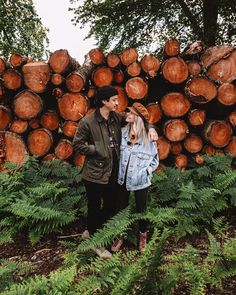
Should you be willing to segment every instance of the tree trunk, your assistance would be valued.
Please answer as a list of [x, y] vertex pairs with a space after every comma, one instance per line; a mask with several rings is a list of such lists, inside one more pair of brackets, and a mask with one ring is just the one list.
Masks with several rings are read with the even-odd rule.
[[190, 133], [184, 141], [184, 146], [186, 150], [190, 153], [197, 153], [201, 151], [203, 146], [203, 142], [200, 136], [197, 135], [192, 133], [191, 135]]
[[63, 123], [62, 130], [63, 133], [66, 137], [73, 138], [76, 132], [78, 125], [78, 123], [73, 121], [66, 121]]
[[53, 142], [53, 138], [51, 132], [48, 130], [44, 128], [40, 128], [38, 129], [32, 130], [28, 136], [27, 141], [27, 145], [31, 155], [36, 156], [34, 157], [39, 157], [43, 156], [48, 153], [48, 152], [52, 146]]
[[163, 130], [164, 131], [164, 135], [172, 142], [177, 142], [183, 140], [187, 136], [188, 132], [189, 132], [188, 127], [185, 121], [178, 119], [174, 119], [165, 122]]
[[104, 63], [105, 59], [105, 57], [103, 53], [99, 48], [94, 48], [96, 49], [91, 49], [89, 52], [89, 56], [91, 60], [94, 65], [100, 65]]
[[20, 73], [17, 70], [13, 69], [8, 69], [3, 73], [2, 80], [3, 78], [3, 83], [4, 87], [10, 90], [16, 90], [20, 88], [22, 83], [22, 77]]
[[160, 160], [163, 160], [167, 158], [170, 152], [170, 144], [168, 140], [163, 136], [159, 136], [158, 141], [157, 139], [158, 155]]
[[220, 148], [224, 147], [228, 144], [231, 139], [232, 134], [232, 130], [229, 124], [224, 121], [219, 120], [215, 120], [210, 122], [205, 126], [204, 135], [207, 141], [208, 141], [214, 146], [218, 148]]
[[192, 101], [199, 104], [204, 104], [209, 102], [215, 98], [217, 94], [217, 89], [214, 83], [207, 79], [202, 77], [193, 77], [195, 78], [189, 80], [186, 85], [185, 90], [185, 91]]
[[107, 65], [111, 68], [115, 68], [119, 66], [120, 62], [121, 62], [119, 57], [118, 55], [113, 53], [109, 53], [107, 56]]
[[151, 77], [155, 77], [157, 74], [158, 69], [159, 71], [160, 66], [160, 62], [154, 55], [150, 54], [149, 55], [145, 55], [141, 60], [141, 66], [144, 72], [145, 72]]
[[6, 130], [10, 124], [12, 119], [12, 117], [10, 109], [8, 107], [1, 105], [0, 106], [0, 131]]
[[236, 102], [236, 87], [234, 84], [230, 83], [223, 83], [218, 89], [218, 93], [217, 98], [220, 103], [224, 105], [231, 106], [229, 105], [234, 105]]
[[75, 70], [80, 66], [78, 62], [69, 55], [68, 51], [64, 49], [59, 49], [61, 50], [57, 50], [51, 54], [48, 62], [51, 68], [54, 73], [63, 74], [65, 74]]
[[49, 67], [47, 63], [41, 62], [31, 62], [26, 64], [25, 64], [22, 69], [23, 73], [24, 81], [25, 84], [28, 88], [36, 93], [42, 93], [46, 91], [48, 82], [49, 82], [51, 76], [51, 72]]
[[45, 112], [44, 112], [41, 117], [40, 120], [40, 124], [45, 128], [51, 131], [54, 131], [58, 129], [59, 125], [59, 118], [57, 112], [53, 110], [49, 110]]
[[5, 145], [5, 161], [8, 162], [12, 162], [18, 164], [23, 164], [24, 162], [27, 158], [28, 153], [24, 142], [22, 138], [18, 135], [15, 133], [7, 131], [4, 135]]
[[52, 73], [51, 79], [51, 83], [56, 86], [60, 86], [61, 85], [65, 82], [65, 78], [60, 74], [54, 73], [53, 75]]
[[56, 157], [62, 160], [66, 160], [67, 159], [71, 156], [73, 152], [73, 148], [71, 142], [69, 140], [65, 139], [61, 139], [55, 148], [55, 153]]
[[217, 26], [218, 8], [219, 4], [217, 4], [217, 1], [213, 0], [203, 0], [203, 18], [204, 32], [203, 36], [204, 36], [203, 42], [208, 46], [212, 46], [215, 45], [216, 39], [217, 30]]
[[149, 124], [154, 124], [160, 121], [162, 117], [162, 112], [159, 104], [155, 103], [151, 103], [146, 106], [146, 107], [149, 113], [149, 121], [148, 119]]
[[188, 69], [188, 67], [184, 60], [182, 58], [172, 57], [171, 57], [162, 64], [162, 73], [165, 79], [171, 83], [175, 84], [179, 84], [183, 82], [187, 79], [189, 74]]
[[28, 57], [18, 54], [12, 54], [9, 59], [10, 62], [13, 68], [19, 68], [28, 62]]
[[128, 99], [125, 91], [123, 87], [118, 86], [114, 86], [114, 87], [118, 92], [118, 103], [117, 112], [121, 112], [125, 111], [128, 106]]
[[78, 70], [73, 72], [68, 75], [66, 79], [66, 83], [67, 89], [71, 92], [79, 92], [84, 88], [86, 81], [91, 73], [94, 67], [94, 66], [90, 58], [90, 55], [86, 55], [85, 60], [83, 64]]
[[138, 53], [136, 48], [129, 48], [127, 49], [126, 49], [121, 53], [120, 58], [123, 65], [127, 66], [134, 62], [136, 62], [138, 58]]
[[111, 85], [113, 80], [113, 74], [112, 70], [108, 67], [104, 66], [102, 66], [97, 68], [93, 71], [92, 78], [92, 79], [94, 83], [97, 87], [108, 86], [106, 85]]
[[23, 91], [16, 95], [13, 102], [13, 108], [14, 112], [18, 118], [25, 120], [29, 120], [36, 117], [41, 113], [43, 106], [43, 102], [40, 96], [39, 96], [35, 93], [29, 90], [23, 90]]
[[146, 81], [140, 77], [136, 77], [129, 79], [126, 83], [125, 88], [127, 95], [132, 99], [140, 99], [145, 98], [148, 92], [148, 85]]
[[18, 134], [21, 134], [27, 131], [28, 127], [28, 121], [26, 121], [18, 119], [14, 119], [12, 122], [9, 130], [12, 132], [14, 132]]
[[128, 75], [132, 77], [139, 76], [141, 72], [141, 67], [139, 63], [138, 62], [134, 62], [128, 66], [127, 67], [127, 71]]
[[86, 113], [88, 109], [88, 101], [86, 97], [79, 93], [67, 93], [62, 96], [63, 97], [58, 99], [58, 108], [61, 116], [66, 120], [77, 121], [81, 119]]
[[205, 110], [199, 109], [194, 109], [189, 112], [188, 117], [189, 123], [193, 126], [199, 126], [204, 124], [206, 118], [206, 114]]
[[164, 53], [165, 55], [170, 57], [177, 56], [180, 52], [180, 45], [178, 41], [174, 39], [172, 39], [168, 40], [165, 44], [164, 49]]
[[189, 111], [191, 105], [188, 99], [182, 94], [177, 92], [173, 92], [165, 95], [161, 100], [161, 107], [164, 113], [167, 117], [175, 118], [183, 116]]

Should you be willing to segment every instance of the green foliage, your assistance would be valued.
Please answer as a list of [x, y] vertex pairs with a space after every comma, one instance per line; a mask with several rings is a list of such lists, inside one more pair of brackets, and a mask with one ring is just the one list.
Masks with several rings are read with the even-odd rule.
[[41, 20], [37, 14], [32, 0], [10, 0], [6, 1], [2, 0], [0, 2], [0, 35], [1, 39], [0, 48], [0, 55], [8, 58], [10, 54], [15, 53], [33, 57], [38, 58], [46, 57], [48, 52], [45, 50], [49, 42], [47, 36], [47, 29], [42, 26]]
[[80, 169], [57, 160], [49, 162], [44, 162], [40, 164], [35, 158], [29, 158], [23, 167], [20, 168], [16, 166], [9, 165], [6, 173], [0, 173], [0, 242], [12, 242], [15, 235], [20, 232], [25, 231], [29, 232], [29, 237], [32, 243], [37, 242], [43, 235], [61, 230], [67, 225], [76, 220], [79, 214], [83, 213], [85, 209], [84, 199], [82, 197], [84, 193], [84, 189], [81, 183]]
[[228, 203], [233, 203], [236, 181], [236, 171], [231, 170], [230, 166], [233, 158], [229, 156], [218, 155], [214, 157], [206, 157], [206, 165], [202, 167], [194, 168], [184, 172], [174, 168], [166, 168], [163, 173], [154, 176], [153, 185], [150, 192], [151, 197], [150, 208], [148, 215], [152, 214], [152, 222], [159, 226], [170, 224], [175, 225], [175, 236], [177, 239], [186, 235], [201, 231], [203, 228], [212, 227], [215, 215], [228, 207]]
[[227, 42], [232, 43], [236, 43], [236, 36], [234, 23], [236, 19], [236, 9], [233, 1], [229, 0], [222, 1], [220, 0], [212, 0], [208, 1], [202, 0], [190, 0], [186, 1], [178, 0], [162, 0], [158, 1], [150, 0], [138, 0], [134, 1], [126, 0], [114, 0], [94, 1], [86, 0], [81, 3], [77, 0], [70, 0], [73, 5], [71, 9], [74, 13], [73, 24], [80, 24], [81, 28], [90, 23], [90, 29], [88, 37], [94, 36], [97, 41], [98, 45], [105, 49], [114, 48], [121, 50], [127, 47], [137, 47], [150, 51], [160, 50], [163, 46], [165, 41], [170, 38], [177, 38], [180, 42], [187, 43], [199, 39], [203, 41], [209, 46], [214, 44]]
[[207, 250], [203, 251], [193, 248], [191, 245], [187, 245], [185, 249], [180, 252], [175, 253], [164, 258], [169, 262], [167, 263], [163, 263], [161, 267], [162, 271], [164, 271], [164, 276], [162, 282], [162, 289], [165, 290], [165, 294], [173, 294], [173, 289], [178, 287], [181, 284], [186, 284], [190, 291], [190, 295], [206, 294], [207, 286], [214, 286], [218, 288], [222, 288], [222, 283], [223, 279], [231, 277], [236, 274], [236, 238], [226, 238], [221, 245], [212, 234], [208, 233], [209, 243], [209, 247]]

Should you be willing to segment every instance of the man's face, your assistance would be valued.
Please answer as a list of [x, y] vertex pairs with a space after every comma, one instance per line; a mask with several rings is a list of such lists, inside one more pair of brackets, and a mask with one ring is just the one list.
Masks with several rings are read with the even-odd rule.
[[116, 111], [118, 104], [118, 95], [115, 95], [111, 97], [110, 98], [107, 102], [107, 100], [104, 100], [102, 101], [105, 107], [110, 111]]

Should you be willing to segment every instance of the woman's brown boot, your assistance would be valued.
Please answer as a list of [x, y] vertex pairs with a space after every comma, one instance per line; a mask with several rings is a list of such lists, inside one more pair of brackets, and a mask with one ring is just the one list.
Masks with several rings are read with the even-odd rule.
[[147, 232], [140, 232], [139, 235], [139, 249], [142, 253], [143, 252], [146, 246], [147, 242]]

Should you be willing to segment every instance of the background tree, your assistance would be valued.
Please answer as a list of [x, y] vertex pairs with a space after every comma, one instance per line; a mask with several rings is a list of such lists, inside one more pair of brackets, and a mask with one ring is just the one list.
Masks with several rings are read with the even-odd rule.
[[7, 58], [10, 54], [15, 53], [21, 54], [38, 58], [41, 58], [46, 55], [47, 51], [46, 50], [48, 43], [47, 33], [47, 29], [42, 25], [41, 20], [37, 14], [34, 7], [32, 0], [0, 0], [0, 36], [1, 40], [0, 45], [0, 55], [1, 55]]
[[80, 24], [82, 28], [89, 23], [90, 25], [90, 30], [87, 37], [94, 36], [99, 44], [103, 49], [110, 48], [120, 49], [133, 46], [141, 48], [148, 48], [149, 52], [158, 50], [162, 46], [165, 41], [171, 37], [177, 38], [180, 42], [187, 43], [199, 39], [203, 41], [208, 47], [219, 43], [228, 42], [236, 44], [236, 9], [235, 0], [102, 0], [94, 1], [86, 0], [81, 4], [76, 7], [78, 0], [69, 0], [74, 5], [71, 9], [74, 13], [73, 24]]

